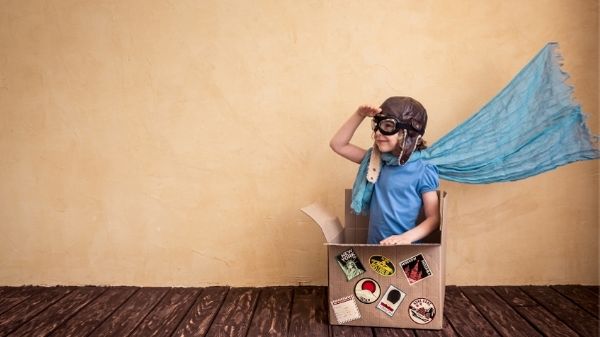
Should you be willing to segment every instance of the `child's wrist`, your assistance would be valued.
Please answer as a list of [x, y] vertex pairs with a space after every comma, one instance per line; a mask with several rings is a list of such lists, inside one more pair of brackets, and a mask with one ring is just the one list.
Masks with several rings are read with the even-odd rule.
[[400, 234], [404, 237], [403, 238], [412, 243], [418, 240], [418, 238], [415, 238], [413, 234], [409, 232], [404, 232], [406, 233]]
[[363, 119], [366, 118], [366, 114], [359, 109], [358, 108], [355, 112], [355, 114], [359, 116], [359, 117]]

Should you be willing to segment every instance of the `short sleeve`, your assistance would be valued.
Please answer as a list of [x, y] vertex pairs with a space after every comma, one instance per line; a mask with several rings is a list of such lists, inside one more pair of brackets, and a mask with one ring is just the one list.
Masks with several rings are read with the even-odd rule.
[[439, 177], [438, 170], [436, 166], [432, 164], [426, 163], [424, 166], [423, 175], [422, 173], [421, 179], [419, 183], [419, 188], [418, 190], [420, 195], [427, 192], [434, 191], [438, 190], [439, 186]]

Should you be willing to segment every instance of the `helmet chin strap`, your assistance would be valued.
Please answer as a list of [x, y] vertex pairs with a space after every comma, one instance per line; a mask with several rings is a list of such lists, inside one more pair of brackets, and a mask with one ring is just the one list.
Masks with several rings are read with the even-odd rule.
[[[381, 169], [381, 152], [378, 147], [376, 143], [374, 143], [368, 165], [366, 177], [369, 182], [373, 184], [377, 182]], [[410, 151], [404, 151], [407, 144], [408, 134], [407, 130], [403, 130], [404, 137], [403, 138], [400, 154], [398, 158], [398, 164], [403, 165], [407, 162], [410, 156], [416, 148], [421, 138], [421, 135], [418, 135]]]
[[[421, 135], [417, 135], [417, 137], [413, 139], [408, 139], [406, 135], [406, 129], [405, 131], [405, 135], [404, 140], [402, 146], [402, 150], [400, 156], [398, 157], [398, 161], [399, 165], [404, 165], [409, 159], [412, 154], [415, 150], [418, 144], [422, 137]], [[407, 145], [412, 147], [410, 149], [406, 149]]]
[[[408, 133], [409, 132], [405, 129], [403, 129], [402, 143], [400, 147], [401, 151], [398, 157], [398, 161], [401, 166], [403, 164], [401, 160], [403, 156], [405, 151], [404, 149], [405, 149]], [[398, 138], [400, 138], [399, 136]]]
[[381, 168], [381, 153], [376, 143], [372, 146], [372, 150], [367, 171], [367, 180], [373, 184], [377, 181]]

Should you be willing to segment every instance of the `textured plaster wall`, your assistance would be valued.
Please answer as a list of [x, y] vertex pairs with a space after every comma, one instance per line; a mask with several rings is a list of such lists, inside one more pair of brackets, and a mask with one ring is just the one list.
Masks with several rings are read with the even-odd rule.
[[[327, 272], [322, 233], [297, 209], [317, 200], [343, 216], [343, 189], [351, 186], [357, 166], [335, 155], [327, 145], [332, 134], [359, 104], [377, 104], [390, 95], [412, 95], [427, 107], [431, 118], [426, 139], [435, 141], [485, 104], [549, 41], [559, 41], [577, 98], [590, 115], [591, 130], [598, 134], [598, 1], [160, 1], [0, 0], [0, 285], [42, 284], [241, 285], [326, 284]], [[567, 283], [598, 284], [598, 161], [576, 163], [521, 182], [475, 186], [442, 182], [449, 195], [447, 279], [449, 284], [544, 284]], [[355, 138], [364, 148], [370, 145], [370, 132], [365, 122]]]

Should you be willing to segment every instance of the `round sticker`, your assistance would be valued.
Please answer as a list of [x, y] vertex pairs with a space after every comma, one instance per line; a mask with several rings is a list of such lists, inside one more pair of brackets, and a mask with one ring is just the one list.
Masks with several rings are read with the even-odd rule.
[[379, 298], [381, 291], [379, 284], [373, 279], [369, 278], [363, 278], [358, 281], [355, 287], [355, 293], [356, 297], [359, 301], [363, 303], [368, 304], [375, 302]]
[[383, 276], [392, 276], [395, 272], [395, 267], [391, 260], [384, 256], [378, 255], [374, 255], [370, 257], [369, 263], [372, 269], [379, 274]]
[[409, 304], [408, 312], [410, 317], [415, 323], [420, 324], [425, 324], [430, 323], [434, 319], [436, 312], [435, 306], [430, 300], [423, 298], [418, 298], [413, 301]]

